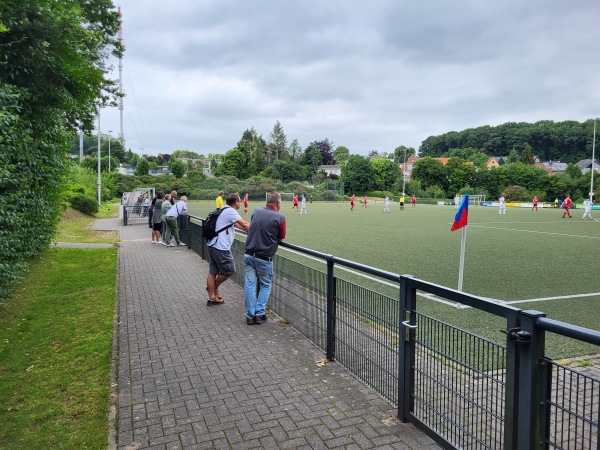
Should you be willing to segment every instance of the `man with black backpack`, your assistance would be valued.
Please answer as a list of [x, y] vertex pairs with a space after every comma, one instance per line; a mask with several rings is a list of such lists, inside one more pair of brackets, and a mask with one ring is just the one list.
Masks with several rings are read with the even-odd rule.
[[214, 225], [217, 235], [208, 241], [209, 253], [210, 257], [209, 262], [209, 273], [207, 279], [207, 285], [208, 297], [207, 306], [215, 305], [225, 303], [218, 291], [219, 286], [228, 278], [235, 273], [235, 266], [233, 256], [231, 250], [234, 240], [234, 227], [242, 230], [248, 232], [250, 224], [242, 218], [237, 211], [240, 207], [241, 200], [238, 193], [230, 193], [226, 199], [226, 206], [222, 207], [218, 212], [218, 216]]

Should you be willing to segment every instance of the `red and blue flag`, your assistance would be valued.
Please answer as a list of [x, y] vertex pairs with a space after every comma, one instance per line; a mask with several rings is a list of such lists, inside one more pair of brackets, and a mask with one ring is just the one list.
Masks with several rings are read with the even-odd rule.
[[466, 226], [468, 221], [468, 215], [469, 195], [465, 194], [461, 202], [457, 212], [455, 216], [454, 222], [452, 225], [451, 230], [452, 232], [462, 228]]

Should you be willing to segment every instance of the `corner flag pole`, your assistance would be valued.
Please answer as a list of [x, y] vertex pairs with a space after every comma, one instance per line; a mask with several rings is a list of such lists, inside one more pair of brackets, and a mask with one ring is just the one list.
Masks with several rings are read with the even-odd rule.
[[461, 246], [460, 257], [459, 274], [458, 287], [458, 291], [462, 292], [463, 283], [464, 265], [464, 261], [466, 241], [466, 234], [467, 228], [465, 225], [462, 229]]

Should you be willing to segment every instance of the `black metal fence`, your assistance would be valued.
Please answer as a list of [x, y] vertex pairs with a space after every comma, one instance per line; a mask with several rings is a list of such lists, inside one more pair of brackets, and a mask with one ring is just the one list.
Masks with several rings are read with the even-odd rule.
[[[545, 349], [546, 334], [550, 333], [600, 346], [600, 332], [545, 318], [542, 312], [521, 310], [489, 299], [467, 294], [406, 275], [395, 274], [290, 244], [283, 244], [274, 260], [275, 271], [269, 307], [324, 351], [328, 359], [337, 361], [398, 408], [398, 418], [413, 423], [445, 448], [482, 449], [523, 449], [546, 448], [569, 449], [599, 449], [600, 383], [598, 368], [576, 369], [547, 357]], [[507, 338], [501, 342], [496, 342], [423, 313], [421, 299], [432, 296], [481, 310], [493, 321], [500, 321]], [[201, 218], [189, 216], [181, 237], [190, 249], [207, 259], [208, 253], [202, 238]], [[236, 240], [232, 249], [238, 270], [231, 280], [243, 287], [243, 240]]]

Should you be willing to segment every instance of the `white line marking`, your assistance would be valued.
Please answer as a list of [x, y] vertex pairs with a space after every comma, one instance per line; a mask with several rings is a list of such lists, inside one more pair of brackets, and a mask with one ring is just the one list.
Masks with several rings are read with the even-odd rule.
[[517, 304], [522, 303], [537, 302], [553, 300], [567, 299], [578, 298], [589, 297], [600, 296], [600, 292], [594, 292], [596, 293], [577, 294], [564, 296], [546, 297], [520, 300], [510, 301], [504, 302], [507, 304]]
[[600, 237], [594, 236], [587, 236], [577, 235], [562, 233], [551, 232], [547, 232], [532, 230], [515, 229], [499, 227], [494, 227], [479, 225], [474, 225], [468, 224], [475, 228], [485, 228], [501, 230], [507, 231], [511, 231], [531, 233], [551, 235], [570, 237], [584, 238], [591, 239], [600, 239]]
[[[488, 301], [503, 305], [510, 305], [524, 303], [531, 303], [554, 300], [568, 299], [600, 296], [600, 292], [592, 292], [594, 293], [577, 294], [561, 296], [547, 297], [507, 301], [484, 297]], [[399, 290], [399, 285], [377, 277], [371, 276], [343, 266], [335, 265], [336, 270], [343, 270], [349, 273], [360, 276], [367, 279], [381, 283]], [[466, 309], [471, 308], [470, 306], [455, 302], [446, 300], [436, 296], [434, 294], [418, 291], [417, 295], [424, 298], [460, 309]], [[315, 257], [314, 257], [291, 249], [281, 248], [290, 252], [325, 264], [325, 260]]]

